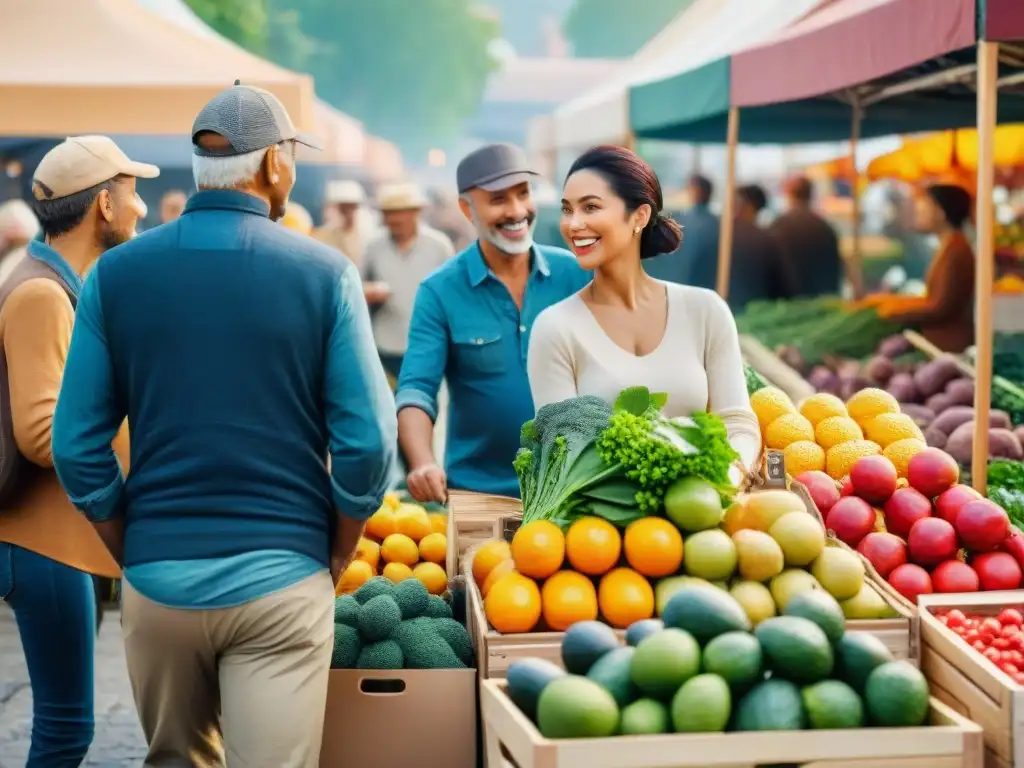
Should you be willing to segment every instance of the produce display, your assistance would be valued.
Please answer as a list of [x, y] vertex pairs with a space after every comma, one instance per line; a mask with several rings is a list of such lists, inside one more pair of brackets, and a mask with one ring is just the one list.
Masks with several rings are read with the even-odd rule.
[[894, 610], [866, 580], [863, 562], [854, 552], [826, 544], [825, 531], [799, 495], [781, 488], [740, 494], [726, 510], [713, 483], [691, 476], [673, 484], [665, 497], [664, 516], [651, 514], [630, 522], [623, 532], [602, 517], [579, 517], [564, 531], [548, 519], [523, 522], [510, 543], [493, 540], [477, 547], [472, 560], [472, 576], [482, 596], [485, 616], [494, 630], [505, 634], [547, 630], [564, 631], [583, 621], [599, 620], [619, 629], [664, 614], [674, 593], [693, 585], [710, 586], [733, 596], [753, 626], [780, 613], [798, 595], [817, 590], [832, 596], [847, 619], [875, 619], [896, 617]]
[[337, 594], [350, 594], [374, 577], [382, 576], [394, 583], [413, 578], [422, 582], [432, 594], [441, 595], [448, 589], [448, 578], [445, 568], [447, 549], [446, 525], [448, 515], [438, 512], [428, 512], [418, 504], [403, 502], [395, 494], [388, 494], [381, 508], [367, 521], [364, 535], [359, 542], [355, 558], [342, 575], [337, 586]]
[[380, 669], [449, 669], [472, 667], [474, 658], [473, 646], [466, 628], [454, 619], [451, 608], [446, 600], [430, 593], [418, 579], [411, 578], [395, 583], [383, 576], [375, 576], [351, 594], [335, 597], [335, 637], [331, 668]]
[[[1003, 410], [1008, 413], [1014, 425], [1024, 424], [1024, 334], [997, 333], [994, 338], [993, 365], [992, 407]], [[973, 363], [975, 350], [973, 347], [967, 350], [967, 356]], [[1024, 435], [1018, 434], [1024, 440]]]
[[883, 643], [871, 634], [844, 631], [844, 614], [834, 599], [820, 589], [793, 596], [780, 616], [763, 619], [754, 627], [743, 605], [726, 592], [707, 585], [691, 585], [679, 590], [667, 601], [662, 619], [647, 619], [629, 626], [624, 647], [609, 626], [589, 620], [575, 624], [566, 632], [560, 649], [564, 669], [549, 660], [516, 659], [507, 671], [507, 696], [535, 723], [543, 736], [550, 739], [594, 738], [658, 734], [921, 726], [929, 709], [929, 685], [920, 671], [907, 661], [896, 661]]
[[770, 385], [756, 370], [754, 370], [751, 366], [744, 364], [744, 371], [748, 394], [751, 394]]
[[755, 337], [768, 348], [777, 350], [782, 359], [799, 371], [835, 357], [862, 358], [871, 354], [884, 339], [900, 331], [899, 327], [881, 319], [874, 308], [851, 309], [837, 296], [820, 298], [778, 301], [757, 301], [748, 303], [744, 312], [736, 318], [738, 331]]
[[902, 412], [899, 403], [893, 395], [879, 388], [867, 388], [854, 393], [845, 403], [837, 396], [827, 393], [819, 393], [806, 398], [797, 406], [780, 390], [768, 386], [750, 395], [751, 406], [759, 422], [765, 447], [783, 451], [787, 473], [793, 476], [812, 470], [824, 471], [837, 481], [848, 475], [854, 463], [864, 456], [885, 455], [896, 465], [900, 474], [905, 476], [908, 463], [913, 456], [927, 447], [921, 428], [910, 414]]
[[956, 608], [934, 611], [935, 618], [960, 637], [977, 652], [1019, 685], [1024, 685], [1024, 623], [1021, 612], [1014, 608], [1005, 608], [995, 616], [967, 614]]
[[1024, 536], [1012, 526], [1006, 510], [968, 486], [959, 483], [959, 468], [955, 460], [941, 449], [927, 448], [909, 460], [906, 474], [902, 479], [891, 461], [884, 456], [867, 456], [856, 461], [838, 490], [832, 477], [814, 470], [797, 477], [807, 487], [830, 532], [863, 555], [896, 591], [915, 604], [919, 594], [1017, 589], [1021, 585], [1024, 562]]
[[1004, 508], [1009, 516], [1013, 525], [1019, 528], [1024, 528], [1024, 463], [1005, 460], [997, 460], [989, 463], [987, 470], [987, 497]]

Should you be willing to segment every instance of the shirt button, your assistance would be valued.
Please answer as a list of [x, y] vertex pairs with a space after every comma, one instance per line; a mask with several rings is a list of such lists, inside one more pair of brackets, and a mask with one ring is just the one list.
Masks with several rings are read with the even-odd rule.
[[526, 326], [524, 325], [520, 325], [519, 327], [519, 331], [522, 333], [526, 331]]

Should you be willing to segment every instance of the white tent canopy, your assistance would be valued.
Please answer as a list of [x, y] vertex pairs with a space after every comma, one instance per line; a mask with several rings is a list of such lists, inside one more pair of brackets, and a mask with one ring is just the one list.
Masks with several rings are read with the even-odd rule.
[[559, 149], [576, 149], [600, 143], [625, 141], [630, 132], [628, 95], [630, 88], [682, 74], [743, 49], [769, 36], [800, 18], [818, 4], [821, 0], [696, 0], [676, 17], [665, 29], [646, 44], [625, 66], [620, 74], [597, 88], [564, 105], [555, 112], [555, 141]]

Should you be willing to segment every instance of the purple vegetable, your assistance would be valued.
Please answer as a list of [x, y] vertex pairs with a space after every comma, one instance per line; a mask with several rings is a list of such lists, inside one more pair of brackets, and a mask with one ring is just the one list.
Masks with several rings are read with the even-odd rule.
[[900, 402], [916, 402], [919, 398], [919, 394], [914, 384], [912, 375], [906, 373], [897, 373], [889, 380], [887, 390], [891, 394]]
[[998, 410], [991, 410], [989, 416], [989, 425], [993, 428], [1012, 430], [1013, 426], [1009, 414], [1004, 411]]
[[[942, 414], [954, 407], [961, 407], [954, 405], [950, 396], [943, 392], [938, 394], [933, 395], [925, 401], [925, 406], [937, 414], [937, 416]], [[972, 418], [973, 416], [973, 408], [972, 410]]]
[[968, 421], [959, 425], [949, 436], [943, 449], [959, 463], [964, 466], [971, 464], [973, 443], [974, 421]]
[[924, 434], [925, 440], [928, 446], [941, 449], [945, 448], [948, 438], [946, 434], [933, 426], [932, 426], [924, 430]]
[[1017, 426], [1013, 431], [1018, 438], [1024, 445], [1024, 426]]
[[898, 357], [911, 351], [912, 347], [911, 343], [901, 334], [895, 334], [883, 340], [880, 344], [878, 350], [879, 354], [891, 359]]
[[975, 387], [974, 380], [966, 377], [962, 377], [953, 380], [948, 383], [945, 388], [945, 394], [950, 397], [953, 405], [973, 405], [974, 401]]
[[803, 356], [797, 348], [790, 346], [782, 346], [777, 349], [776, 354], [784, 363], [798, 372], [803, 373], [806, 369], [806, 363]]
[[1011, 430], [999, 428], [990, 428], [989, 433], [989, 458], [1003, 458], [1018, 461], [1024, 458], [1024, 449], [1018, 437]]
[[925, 406], [917, 404], [900, 402], [900, 411], [910, 416], [919, 427], [926, 428], [935, 420], [936, 414]]
[[946, 385], [952, 380], [961, 376], [961, 372], [955, 361], [949, 357], [942, 357], [930, 362], [925, 365], [914, 374], [914, 382], [923, 397], [930, 397], [943, 391]]
[[[974, 409], [969, 406], [950, 406], [943, 410], [935, 410], [937, 415], [935, 419], [930, 426], [938, 429], [951, 436], [955, 430], [961, 425], [974, 420]], [[936, 395], [934, 399], [948, 396], [944, 395]]]
[[866, 377], [879, 386], [883, 386], [887, 384], [895, 373], [895, 368], [892, 362], [889, 358], [879, 355], [870, 360], [865, 369]]
[[818, 391], [831, 391], [830, 387], [837, 387], [838, 381], [836, 374], [827, 367], [822, 365], [818, 365], [813, 368], [808, 376], [808, 382]]

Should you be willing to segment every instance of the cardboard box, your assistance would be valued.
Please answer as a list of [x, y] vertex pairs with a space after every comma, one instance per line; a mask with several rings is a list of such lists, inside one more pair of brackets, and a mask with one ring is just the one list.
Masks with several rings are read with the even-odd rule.
[[475, 669], [435, 670], [345, 670], [331, 670], [320, 760], [320, 768], [438, 768], [477, 768], [477, 674]]

